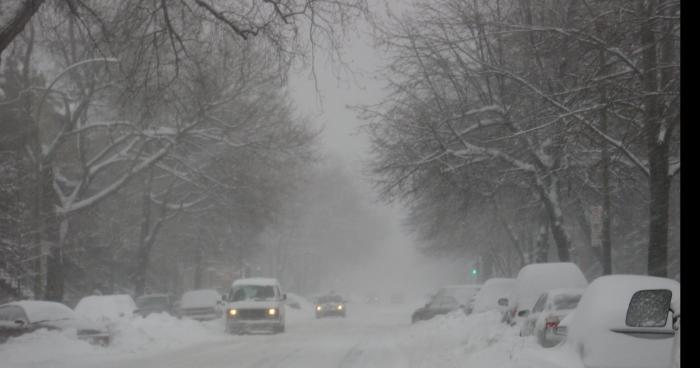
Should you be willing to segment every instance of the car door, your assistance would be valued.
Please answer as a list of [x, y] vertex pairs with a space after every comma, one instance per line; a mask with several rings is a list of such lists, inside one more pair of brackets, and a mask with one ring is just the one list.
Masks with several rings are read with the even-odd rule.
[[536, 302], [527, 318], [523, 335], [528, 336], [533, 334], [534, 332], [536, 322], [540, 315], [543, 311], [547, 302], [548, 297], [548, 293], [543, 293]]

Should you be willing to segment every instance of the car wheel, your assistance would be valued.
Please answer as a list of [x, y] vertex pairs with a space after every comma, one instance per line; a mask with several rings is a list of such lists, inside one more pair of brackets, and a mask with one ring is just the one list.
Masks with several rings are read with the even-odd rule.
[[544, 330], [538, 330], [536, 334], [539, 345], [546, 348], [547, 347], [549, 347], [549, 343], [548, 345], [544, 334]]

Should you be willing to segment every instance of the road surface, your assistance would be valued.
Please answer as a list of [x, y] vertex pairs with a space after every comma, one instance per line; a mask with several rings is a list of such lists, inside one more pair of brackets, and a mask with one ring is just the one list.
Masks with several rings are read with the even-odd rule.
[[[258, 368], [285, 367], [291, 368], [296, 367], [406, 367], [410, 366], [405, 354], [398, 346], [395, 339], [403, 334], [410, 326], [410, 308], [383, 306], [350, 305], [347, 318], [306, 319], [288, 322], [286, 333], [275, 335], [256, 335], [232, 336], [224, 341], [199, 344], [175, 351], [146, 356], [115, 359], [100, 364], [100, 368], [136, 367], [153, 368], [183, 368], [254, 367]], [[94, 362], [86, 362], [85, 367], [94, 366]], [[81, 366], [78, 361], [75, 366]]]

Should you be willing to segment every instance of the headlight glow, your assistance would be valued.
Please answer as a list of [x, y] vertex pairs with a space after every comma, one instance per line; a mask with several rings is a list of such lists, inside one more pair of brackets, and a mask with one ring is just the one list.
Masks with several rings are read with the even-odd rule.
[[342, 305], [338, 305], [337, 309], [339, 310], [343, 310], [343, 306]]
[[269, 308], [271, 309], [268, 309], [268, 315], [271, 316], [275, 316], [277, 314], [277, 310], [273, 308]]
[[237, 315], [237, 310], [235, 309], [229, 309], [228, 313], [230, 317], [231, 315], [232, 317]]
[[316, 310], [319, 311], [323, 310], [321, 309], [323, 308], [319, 305], [320, 306], [316, 306]]

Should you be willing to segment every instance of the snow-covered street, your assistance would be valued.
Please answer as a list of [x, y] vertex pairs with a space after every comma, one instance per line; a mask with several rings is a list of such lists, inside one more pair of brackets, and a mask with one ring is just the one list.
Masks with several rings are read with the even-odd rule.
[[199, 322], [176, 319], [160, 315], [124, 322], [116, 327], [114, 343], [108, 348], [94, 347], [56, 332], [36, 333], [15, 339], [0, 347], [0, 361], [4, 362], [3, 367], [99, 367], [103, 368], [132, 367], [202, 367], [451, 367], [576, 368], [577, 364], [571, 353], [561, 348], [547, 349], [539, 348], [533, 339], [518, 337], [516, 329], [499, 323], [500, 317], [497, 313], [486, 313], [468, 316], [456, 312], [412, 325], [409, 317], [414, 305], [390, 306], [351, 304], [347, 318], [334, 318], [314, 319], [311, 311], [288, 310], [288, 332], [277, 335], [259, 335], [231, 336], [224, 333], [222, 321]]

